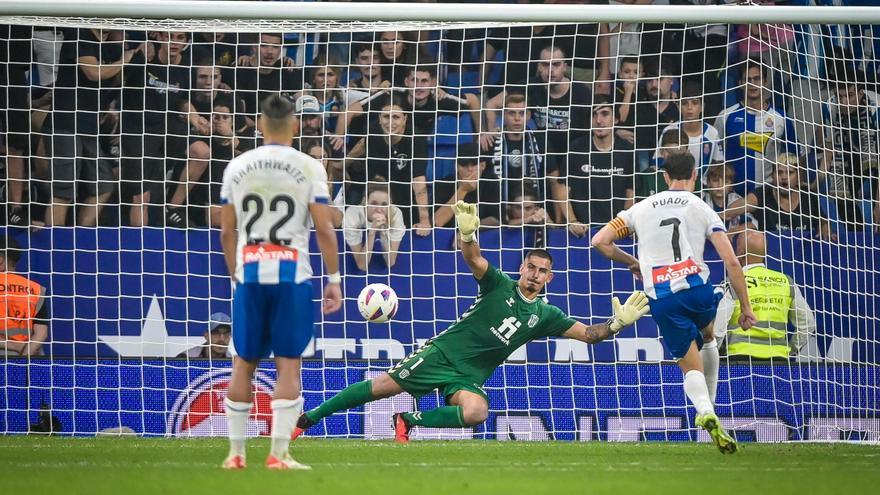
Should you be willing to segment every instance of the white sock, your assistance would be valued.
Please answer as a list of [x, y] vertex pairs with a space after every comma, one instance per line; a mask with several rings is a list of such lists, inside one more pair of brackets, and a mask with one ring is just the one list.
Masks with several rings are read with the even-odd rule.
[[227, 417], [228, 435], [230, 442], [230, 455], [245, 455], [245, 443], [247, 436], [247, 428], [250, 411], [252, 407], [252, 403], [235, 402], [227, 398], [224, 401], [226, 417]]
[[303, 408], [303, 397], [301, 396], [294, 400], [282, 399], [276, 399], [271, 402], [272, 412], [272, 434], [271, 455], [281, 459], [288, 451], [291, 436], [297, 420]]
[[708, 343], [704, 343], [700, 352], [703, 364], [705, 377], [710, 399], [713, 405], [715, 405], [716, 394], [719, 370], [719, 353], [717, 343], [714, 339]]
[[684, 388], [687, 396], [695, 406], [698, 414], [714, 413], [714, 409], [711, 401], [709, 397], [709, 393], [706, 382], [705, 375], [701, 372], [696, 370], [692, 370], [686, 373], [684, 380]]

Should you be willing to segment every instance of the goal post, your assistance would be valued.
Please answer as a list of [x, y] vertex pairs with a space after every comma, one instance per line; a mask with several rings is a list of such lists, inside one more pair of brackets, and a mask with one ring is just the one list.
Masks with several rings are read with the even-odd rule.
[[[62, 434], [91, 435], [104, 431], [154, 436], [224, 436], [223, 401], [232, 363], [225, 355], [232, 295], [217, 231], [218, 189], [227, 161], [260, 142], [255, 122], [261, 97], [280, 92], [296, 103], [300, 150], [324, 160], [337, 200], [345, 305], [337, 315], [316, 315], [316, 333], [302, 365], [305, 408], [314, 407], [351, 383], [374, 377], [452, 324], [477, 296], [477, 285], [459, 256], [448, 200], [473, 197], [484, 220], [480, 246], [490, 262], [515, 277], [526, 250], [541, 245], [553, 254], [555, 277], [546, 290], [547, 299], [581, 322], [602, 322], [611, 315], [610, 299], [642, 287], [625, 267], [612, 265], [589, 246], [589, 235], [623, 209], [662, 187], [661, 161], [670, 153], [691, 153], [699, 167], [698, 195], [727, 218], [735, 246], [760, 231], [766, 264], [798, 289], [768, 305], [799, 303], [784, 334], [788, 357], [723, 356], [716, 405], [723, 424], [744, 441], [879, 441], [880, 364], [880, 131], [878, 69], [880, 7], [800, 6], [530, 5], [139, 0], [0, 0], [0, 97], [5, 235], [19, 243], [16, 273], [46, 288], [49, 335], [34, 356], [6, 332], [0, 352], [0, 434], [23, 434], [60, 426]], [[649, 316], [612, 339], [594, 346], [563, 339], [538, 340], [518, 350], [484, 385], [491, 407], [488, 421], [472, 430], [416, 430], [416, 438], [583, 441], [710, 440], [693, 426], [694, 411], [682, 392], [681, 376]], [[325, 437], [390, 439], [390, 413], [443, 404], [437, 393], [417, 401], [405, 394], [328, 418], [308, 434]], [[366, 324], [357, 312], [356, 295], [374, 281], [391, 285], [399, 296], [400, 308], [392, 323]], [[274, 367], [267, 360], [257, 371], [250, 434], [269, 434]], [[706, 251], [713, 284], [723, 289], [724, 267], [712, 249]], [[370, 227], [377, 210], [391, 229]], [[402, 114], [403, 128], [392, 128], [395, 110]], [[315, 273], [323, 273], [319, 255], [311, 255]], [[425, 204], [412, 184], [425, 184]], [[416, 229], [425, 214], [431, 229]]]

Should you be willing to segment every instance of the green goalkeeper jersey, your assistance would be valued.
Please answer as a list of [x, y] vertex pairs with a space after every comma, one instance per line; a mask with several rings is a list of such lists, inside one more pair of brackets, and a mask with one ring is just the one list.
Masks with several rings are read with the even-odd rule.
[[544, 337], [561, 335], [575, 324], [574, 320], [563, 313], [559, 308], [547, 303], [540, 296], [530, 302], [521, 294], [516, 281], [491, 265], [479, 282], [479, 295], [469, 309], [462, 314], [458, 321], [432, 340], [433, 344], [450, 360], [459, 371], [473, 378], [474, 382], [482, 384], [515, 350], [530, 341]]

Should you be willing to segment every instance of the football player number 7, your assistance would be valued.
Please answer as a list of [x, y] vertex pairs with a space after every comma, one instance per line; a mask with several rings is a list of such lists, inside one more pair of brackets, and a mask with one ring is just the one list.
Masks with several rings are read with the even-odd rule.
[[672, 225], [673, 229], [671, 240], [671, 243], [675, 262], [681, 261], [681, 255], [679, 227], [681, 221], [677, 218], [668, 218], [661, 221], [659, 225], [662, 227]]

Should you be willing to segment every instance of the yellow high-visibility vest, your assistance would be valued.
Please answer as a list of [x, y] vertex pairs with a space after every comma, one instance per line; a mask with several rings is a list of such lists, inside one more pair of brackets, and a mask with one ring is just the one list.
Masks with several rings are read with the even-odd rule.
[[758, 321], [750, 330], [742, 330], [739, 326], [738, 321], [741, 314], [740, 303], [736, 300], [734, 311], [728, 323], [727, 348], [728, 355], [742, 355], [762, 359], [774, 357], [786, 358], [789, 354], [787, 335], [788, 319], [793, 297], [789, 278], [784, 274], [767, 268], [761, 265], [757, 265], [750, 268], [744, 273], [751, 306]]

